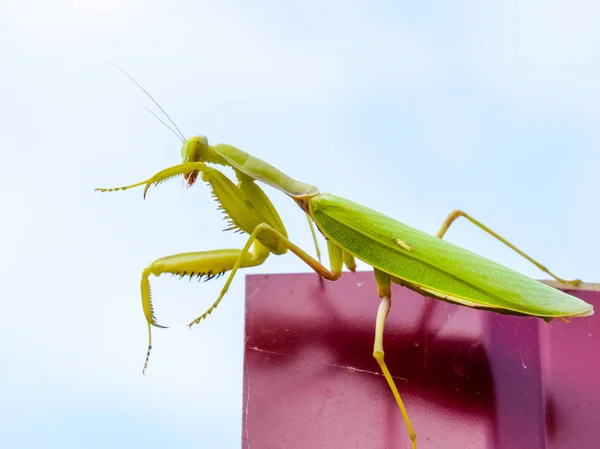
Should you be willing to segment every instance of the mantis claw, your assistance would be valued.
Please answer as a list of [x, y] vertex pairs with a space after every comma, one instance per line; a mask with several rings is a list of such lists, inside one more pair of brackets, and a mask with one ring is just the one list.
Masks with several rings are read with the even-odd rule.
[[188, 186], [191, 186], [190, 179], [196, 180], [198, 170], [202, 171], [208, 168], [203, 162], [189, 162], [168, 168], [157, 173], [149, 179], [133, 184], [125, 186], [113, 188], [96, 188], [95, 191], [104, 192], [109, 192], [126, 190], [140, 186], [145, 184], [144, 199], [148, 190], [152, 185], [157, 185], [172, 178], [183, 175], [188, 181]]

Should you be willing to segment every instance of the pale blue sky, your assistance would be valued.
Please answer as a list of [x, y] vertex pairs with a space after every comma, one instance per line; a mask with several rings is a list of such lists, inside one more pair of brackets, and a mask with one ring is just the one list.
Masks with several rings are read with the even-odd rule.
[[[4, 0], [0, 5], [0, 162], [1, 166], [0, 301], [0, 435], [6, 448], [240, 447], [244, 282], [240, 275], [217, 312], [190, 332], [185, 325], [215, 300], [223, 280], [199, 285], [166, 277], [152, 281], [158, 318], [171, 329], [154, 333], [154, 351], [147, 377], [140, 374], [146, 347], [146, 326], [140, 306], [139, 281], [142, 269], [155, 258], [179, 252], [241, 246], [245, 237], [220, 231], [224, 225], [204, 184], [187, 190], [176, 180], [154, 189], [144, 202], [140, 190], [100, 195], [92, 189], [135, 182], [179, 161], [180, 143], [142, 108], [151, 102], [107, 60], [122, 65], [157, 98], [187, 136], [204, 133], [213, 142], [231, 143], [264, 159], [298, 179], [379, 210], [417, 228], [434, 233], [451, 209], [462, 208], [510, 239], [562, 275], [600, 282], [598, 267], [600, 215], [598, 211], [600, 120], [600, 7], [596, 1], [507, 0], [499, 2], [310, 1], [195, 1], [143, 2], [138, 0], [54, 1]], [[449, 239], [536, 278], [544, 277], [537, 269], [463, 221], [449, 232]], [[311, 249], [304, 217], [287, 198], [273, 193], [294, 242]], [[248, 272], [307, 272], [306, 266], [289, 254]]]

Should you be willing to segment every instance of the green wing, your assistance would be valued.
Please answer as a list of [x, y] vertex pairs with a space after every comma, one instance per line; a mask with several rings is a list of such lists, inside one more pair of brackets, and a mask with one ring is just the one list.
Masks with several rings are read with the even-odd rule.
[[509, 311], [542, 317], [575, 316], [593, 315], [593, 307], [589, 304], [449, 242], [417, 230], [370, 209], [342, 198], [323, 193], [310, 200], [310, 211], [317, 224], [328, 238], [364, 262], [402, 280], [449, 296], [451, 302], [454, 296], [461, 304]]

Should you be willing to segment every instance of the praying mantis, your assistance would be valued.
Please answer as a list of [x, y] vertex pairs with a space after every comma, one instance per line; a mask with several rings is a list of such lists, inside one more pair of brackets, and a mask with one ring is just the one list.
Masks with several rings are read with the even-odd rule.
[[[296, 180], [264, 161], [231, 145], [224, 144], [210, 145], [206, 136], [197, 136], [183, 140], [182, 163], [162, 170], [144, 181], [122, 187], [95, 189], [102, 192], [125, 190], [144, 185], [144, 198], [149, 188], [181, 175], [191, 187], [199, 178], [210, 186], [213, 194], [230, 223], [229, 229], [248, 234], [248, 240], [242, 249], [224, 249], [176, 254], [156, 259], [142, 271], [141, 292], [143, 310], [148, 326], [149, 345], [144, 366], [145, 371], [149, 360], [152, 327], [165, 328], [156, 321], [152, 305], [149, 277], [169, 273], [185, 277], [205, 277], [209, 279], [230, 272], [217, 300], [201, 315], [189, 323], [189, 327], [198, 323], [214, 311], [224, 296], [239, 269], [262, 265], [270, 254], [279, 255], [291, 252], [327, 281], [336, 281], [342, 274], [344, 266], [354, 272], [357, 258], [372, 267], [380, 300], [376, 315], [373, 354], [389, 386], [403, 417], [413, 449], [417, 447], [417, 439], [406, 408], [384, 359], [384, 325], [391, 306], [391, 283], [399, 284], [422, 295], [447, 302], [503, 314], [538, 317], [547, 321], [593, 315], [592, 305], [444, 240], [444, 235], [455, 219], [463, 217], [508, 246], [563, 284], [578, 285], [580, 280], [564, 280], [474, 218], [462, 211], [452, 211], [435, 236], [419, 231], [369, 208], [332, 194], [320, 193], [317, 187]], [[326, 240], [329, 268], [291, 241], [277, 210], [257, 181], [286, 194], [305, 214]], [[214, 166], [229, 167], [238, 179], [235, 183]]]

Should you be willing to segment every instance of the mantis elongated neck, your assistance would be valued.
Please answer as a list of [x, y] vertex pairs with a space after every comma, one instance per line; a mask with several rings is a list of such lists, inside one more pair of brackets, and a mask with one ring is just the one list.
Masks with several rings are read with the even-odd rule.
[[214, 145], [214, 148], [218, 154], [229, 162], [231, 166], [241, 171], [245, 174], [270, 186], [294, 198], [303, 197], [309, 197], [318, 194], [319, 190], [314, 186], [297, 181], [282, 172], [264, 161], [230, 145], [222, 144]]

